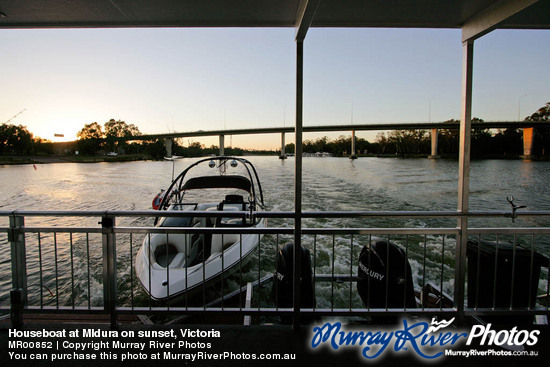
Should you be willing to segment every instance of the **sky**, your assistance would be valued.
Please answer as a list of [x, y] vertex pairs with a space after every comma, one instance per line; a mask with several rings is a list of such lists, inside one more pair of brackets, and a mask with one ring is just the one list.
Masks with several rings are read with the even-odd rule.
[[[23, 111], [9, 123], [25, 125], [36, 136], [55, 141], [76, 139], [76, 133], [86, 124], [97, 122], [102, 124], [112, 118], [137, 125], [142, 133], [150, 133], [258, 127], [294, 126], [295, 117], [295, 91], [296, 55], [293, 29], [142, 28], [138, 29], [84, 29], [0, 30], [0, 124]], [[460, 117], [462, 47], [460, 30], [422, 29], [313, 29], [309, 30], [304, 45], [304, 125], [317, 125], [444, 121]], [[475, 41], [472, 116], [489, 121], [522, 120], [550, 101], [550, 74], [547, 69], [550, 56], [550, 31], [518, 30], [497, 30]], [[281, 136], [274, 134], [257, 136], [234, 136], [224, 144], [255, 149], [278, 149]], [[218, 144], [218, 137], [186, 139], [185, 143], [199, 141], [207, 145]], [[313, 139], [325, 135], [334, 138], [347, 133], [305, 134], [304, 139]], [[359, 132], [357, 136], [373, 140], [377, 132]], [[55, 138], [53, 134], [63, 134], [65, 138]]]

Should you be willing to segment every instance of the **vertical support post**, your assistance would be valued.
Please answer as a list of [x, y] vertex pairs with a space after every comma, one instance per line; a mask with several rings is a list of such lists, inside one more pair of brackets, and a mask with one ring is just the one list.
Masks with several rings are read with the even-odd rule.
[[20, 328], [23, 324], [22, 313], [24, 309], [28, 304], [27, 285], [26, 258], [26, 251], [25, 236], [23, 231], [24, 223], [24, 216], [12, 215], [9, 219], [10, 228], [8, 234], [8, 240], [11, 245], [12, 288], [10, 293], [11, 303], [11, 320], [13, 328]]
[[171, 157], [172, 155], [172, 147], [173, 143], [172, 139], [168, 138], [166, 138], [164, 139], [165, 143], [166, 153], [166, 157]]
[[104, 215], [100, 223], [102, 226], [102, 237], [103, 259], [104, 310], [110, 314], [110, 324], [112, 329], [118, 328], [116, 306], [117, 299], [116, 274], [116, 243], [114, 231], [115, 221], [115, 217], [106, 215]]
[[295, 211], [294, 216], [295, 220], [294, 231], [294, 266], [293, 323], [293, 327], [295, 330], [299, 329], [300, 323], [300, 313], [301, 303], [300, 288], [301, 276], [300, 272], [301, 258], [302, 212], [302, 172], [303, 148], [302, 144], [303, 136], [303, 46], [305, 37], [313, 19], [319, 4], [320, 0], [301, 0], [298, 8], [296, 24], [296, 49], [297, 53], [296, 68], [296, 111], [295, 134]]
[[439, 158], [438, 153], [438, 129], [431, 129], [431, 155], [427, 158]]
[[458, 200], [458, 213], [463, 215], [458, 218], [458, 230], [457, 246], [455, 266], [455, 290], [454, 297], [455, 307], [458, 312], [458, 316], [459, 322], [464, 319], [465, 281], [466, 257], [466, 253], [468, 237], [468, 217], [463, 214], [468, 213], [469, 203], [470, 154], [471, 149], [471, 118], [472, 96], [473, 66], [473, 55], [474, 41], [470, 40], [463, 43], [463, 57], [461, 111], [460, 132], [459, 165]]
[[529, 159], [533, 153], [534, 139], [534, 128], [524, 128], [523, 131], [523, 154], [524, 158], [525, 158]]
[[296, 42], [297, 58], [296, 81], [296, 113], [295, 136], [295, 200], [294, 247], [294, 284], [293, 305], [294, 309], [293, 320], [293, 326], [296, 330], [300, 324], [300, 308], [301, 306], [300, 287], [301, 243], [302, 221], [302, 160], [303, 148], [302, 144], [303, 136], [303, 40], [297, 39]]
[[348, 157], [351, 159], [357, 159], [356, 152], [356, 145], [355, 130], [352, 130], [351, 143], [351, 155]]
[[222, 156], [224, 155], [224, 140], [225, 136], [224, 135], [220, 135], [219, 138], [219, 155]]
[[285, 148], [285, 132], [282, 132], [281, 135], [281, 153], [279, 158], [281, 159], [285, 159], [287, 158]]

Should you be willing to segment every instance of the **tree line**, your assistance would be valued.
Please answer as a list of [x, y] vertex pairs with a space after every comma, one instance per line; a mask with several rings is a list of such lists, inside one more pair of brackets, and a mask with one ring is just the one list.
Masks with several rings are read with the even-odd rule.
[[[155, 159], [162, 159], [165, 155], [166, 151], [163, 139], [147, 141], [132, 141], [130, 137], [135, 136], [142, 135], [137, 126], [123, 122], [125, 121], [111, 119], [102, 126], [96, 122], [90, 124], [86, 124], [77, 134], [78, 139], [77, 144], [79, 150], [84, 154], [91, 155], [96, 154], [101, 151], [106, 151], [126, 154], [145, 153]], [[186, 147], [181, 139], [173, 139], [172, 152], [174, 155], [186, 157], [198, 157], [213, 154], [217, 155], [219, 152], [219, 147], [213, 145], [208, 147], [198, 142], [189, 142]], [[239, 148], [225, 148], [225, 154], [230, 155], [242, 155], [246, 153], [267, 154], [274, 154], [274, 151], [252, 151]]]
[[[75, 148], [81, 155], [93, 155], [114, 152], [125, 154], [143, 153], [159, 160], [165, 156], [164, 140], [138, 141], [131, 141], [132, 136], [142, 135], [138, 127], [120, 120], [111, 119], [102, 125], [96, 122], [86, 124], [77, 134], [78, 139]], [[361, 138], [356, 138], [356, 154], [413, 156], [418, 155], [427, 155], [431, 153], [431, 137], [429, 130], [394, 130], [379, 133], [373, 143]], [[506, 156], [520, 156], [523, 152], [523, 130], [511, 128], [503, 129], [477, 128], [472, 130], [471, 157]], [[5, 124], [0, 125], [0, 153], [6, 155], [54, 154], [53, 142], [36, 137], [23, 125]], [[303, 151], [307, 153], [326, 152], [340, 157], [351, 154], [351, 137], [343, 135], [333, 140], [326, 137], [303, 141]], [[459, 147], [459, 129], [438, 129], [438, 154], [445, 156], [457, 156]], [[208, 147], [198, 142], [191, 142], [185, 146], [180, 139], [176, 139], [172, 147], [173, 154], [188, 157], [193, 157], [219, 153], [219, 148], [213, 145]], [[550, 152], [550, 128], [535, 128], [533, 155], [548, 156]], [[550, 120], [550, 102], [523, 120], [537, 122]], [[224, 148], [227, 155], [260, 154], [274, 154], [275, 152], [267, 150], [254, 151], [237, 148]], [[294, 153], [294, 144], [286, 144], [286, 153]], [[474, 118], [472, 122], [483, 122], [483, 120]], [[448, 123], [457, 123], [457, 120], [449, 120]]]
[[[356, 137], [355, 147], [358, 154], [412, 156], [425, 156], [431, 154], [431, 136], [429, 130], [394, 130], [379, 133], [372, 143], [364, 139]], [[516, 128], [497, 129], [485, 128], [474, 128], [471, 134], [471, 156], [475, 158], [488, 157], [515, 157], [523, 154], [523, 130]], [[303, 153], [327, 152], [339, 157], [351, 154], [351, 136], [341, 136], [331, 141], [327, 136], [312, 140], [304, 140], [303, 145]], [[438, 155], [451, 157], [458, 156], [459, 150], [459, 130], [455, 128], [438, 129]], [[542, 156], [548, 156], [550, 152], [550, 128], [535, 128], [533, 155]], [[550, 120], [550, 102], [531, 115], [523, 121], [546, 122]], [[294, 144], [285, 145], [286, 152], [294, 154]], [[484, 123], [483, 119], [473, 118], [472, 122]], [[449, 120], [445, 123], [458, 124], [459, 120]]]

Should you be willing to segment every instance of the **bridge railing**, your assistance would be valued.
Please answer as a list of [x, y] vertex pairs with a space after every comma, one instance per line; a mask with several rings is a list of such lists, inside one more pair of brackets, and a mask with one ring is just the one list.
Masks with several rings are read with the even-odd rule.
[[[157, 316], [166, 320], [198, 314], [218, 316], [224, 319], [248, 315], [257, 319], [276, 322], [294, 317], [360, 316], [373, 318], [402, 315], [452, 315], [459, 318], [476, 317], [522, 316], [527, 323], [536, 315], [550, 316], [548, 304], [539, 302], [540, 298], [549, 296], [548, 257], [550, 253], [550, 228], [546, 226], [471, 227], [464, 231], [453, 225], [458, 217], [467, 216], [474, 222], [512, 216], [505, 212], [473, 212], [466, 214], [447, 212], [303, 212], [302, 246], [310, 253], [313, 303], [294, 308], [280, 302], [283, 297], [273, 285], [279, 251], [294, 238], [293, 212], [257, 212], [252, 215], [274, 222], [265, 228], [195, 228], [153, 227], [153, 217], [182, 214], [152, 211], [16, 211], [0, 213], [0, 245], [5, 249], [0, 256], [0, 310], [10, 313], [14, 326], [21, 325], [23, 313], [65, 313], [108, 314], [114, 327], [122, 314]], [[249, 263], [240, 265], [232, 274], [222, 273], [218, 283], [202, 285], [194, 295], [184, 294], [177, 298], [161, 302], [152, 300], [134, 271], [136, 254], [146, 237], [155, 234], [185, 233], [253, 234], [258, 236], [258, 249]], [[413, 306], [404, 302], [412, 291], [405, 286], [398, 289], [404, 294], [397, 306], [390, 298], [395, 289], [388, 281], [382, 303], [371, 303], [369, 299], [374, 297], [372, 283], [378, 278], [392, 278], [394, 270], [359, 278], [361, 251], [377, 242], [395, 243], [412, 269], [408, 274], [405, 265], [400, 265], [401, 283], [412, 282], [415, 302]], [[372, 220], [409, 218], [413, 225], [397, 227], [368, 227]], [[516, 212], [524, 226], [531, 220], [547, 220], [550, 212]], [[414, 226], [414, 220], [430, 218], [444, 224], [427, 227]], [[247, 303], [243, 291], [252, 284], [252, 301]], [[205, 212], [194, 214], [219, 218], [223, 213]], [[461, 251], [462, 236], [468, 236], [467, 249]], [[367, 290], [366, 296], [358, 291], [360, 281]], [[362, 265], [370, 268], [373, 254]], [[340, 221], [336, 227], [329, 224], [335, 217]], [[291, 292], [289, 298], [306, 296]], [[456, 287], [457, 282], [464, 282], [463, 287]], [[455, 289], [464, 289], [458, 295]], [[167, 277], [172, 273], [168, 266]]]

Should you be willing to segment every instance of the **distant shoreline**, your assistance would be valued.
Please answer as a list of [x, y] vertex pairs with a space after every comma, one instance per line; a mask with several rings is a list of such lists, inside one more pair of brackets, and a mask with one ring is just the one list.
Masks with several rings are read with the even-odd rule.
[[[0, 156], [0, 166], [5, 165], [51, 164], [60, 163], [88, 163], [111, 162], [125, 162], [138, 161], [159, 160], [145, 154], [127, 154], [129, 155], [107, 156]], [[528, 157], [517, 155], [495, 156], [489, 156], [478, 157], [474, 156], [470, 158], [473, 160], [522, 160], [545, 161], [549, 161], [549, 157]], [[424, 159], [432, 158], [425, 154], [398, 155], [392, 154], [364, 154], [356, 156], [359, 158], [367, 158]], [[453, 160], [457, 160], [459, 156], [451, 155], [441, 155], [434, 159]], [[348, 156], [335, 156], [335, 158], [348, 158]], [[316, 157], [319, 159], [325, 159], [322, 157]], [[275, 153], [274, 157], [279, 156]]]
[[131, 161], [154, 160], [151, 156], [143, 154], [138, 154], [134, 155], [104, 156], [0, 156], [0, 165], [13, 165], [36, 164], [68, 163], [87, 163], [110, 162], [124, 162]]

